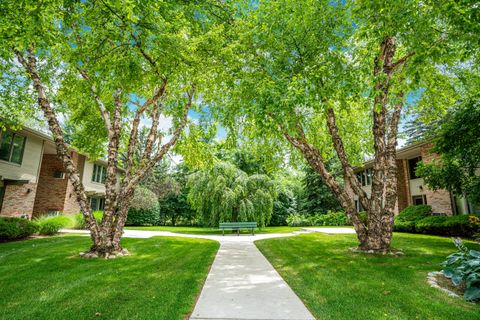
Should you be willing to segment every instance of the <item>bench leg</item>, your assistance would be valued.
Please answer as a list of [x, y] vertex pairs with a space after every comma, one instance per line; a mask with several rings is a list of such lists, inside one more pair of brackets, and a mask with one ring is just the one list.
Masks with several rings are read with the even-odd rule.
[[237, 232], [237, 236], [239, 236], [240, 227], [239, 229], [238, 227]]
[[252, 234], [254, 237], [255, 233], [255, 232], [253, 228], [252, 229]]
[[225, 229], [222, 229], [222, 236], [224, 236], [224, 233]]

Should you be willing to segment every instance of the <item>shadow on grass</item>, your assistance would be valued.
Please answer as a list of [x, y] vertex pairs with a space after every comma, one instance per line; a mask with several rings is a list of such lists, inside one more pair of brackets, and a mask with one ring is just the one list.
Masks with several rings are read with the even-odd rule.
[[174, 238], [126, 239], [122, 240], [124, 245], [133, 255], [113, 260], [83, 259], [79, 257], [79, 252], [88, 249], [90, 243], [88, 237], [74, 236], [64, 236], [10, 243], [0, 245], [0, 319], [86, 319], [90, 318], [119, 319], [181, 319], [193, 309], [194, 304], [219, 245], [213, 241], [197, 239]]
[[[255, 243], [302, 299], [318, 319], [479, 319], [480, 306], [467, 303], [460, 299], [452, 298], [426, 284], [427, 272], [441, 269], [440, 263], [456, 249], [449, 238], [403, 234], [394, 235], [393, 247], [404, 250], [405, 256], [380, 256], [349, 252], [348, 247], [355, 247], [357, 243], [355, 235], [323, 235], [318, 233], [289, 238], [262, 240]], [[470, 243], [469, 246], [479, 248], [476, 244]]]

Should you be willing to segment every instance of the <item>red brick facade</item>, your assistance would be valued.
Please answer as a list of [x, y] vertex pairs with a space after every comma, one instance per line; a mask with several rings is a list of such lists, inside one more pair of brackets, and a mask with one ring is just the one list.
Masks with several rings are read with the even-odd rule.
[[[449, 191], [443, 189], [435, 191], [427, 189], [426, 187], [425, 191], [427, 200], [427, 204], [431, 206], [433, 212], [444, 213], [448, 215], [452, 215], [454, 213], [453, 208], [451, 195]], [[431, 152], [432, 144], [427, 144], [421, 147], [421, 151], [422, 161], [425, 163], [429, 163], [433, 160], [439, 158], [439, 155]]]
[[31, 219], [33, 213], [37, 184], [35, 183], [28, 183], [26, 184], [9, 184], [5, 185], [5, 194], [3, 198], [3, 202], [1, 210], [1, 215], [11, 217], [19, 217], [26, 216]]
[[[66, 174], [63, 178], [55, 177], [55, 175], [64, 171], [62, 161], [58, 159], [56, 155], [50, 154], [46, 154], [43, 156], [39, 179], [33, 214], [35, 217], [54, 211], [58, 211], [66, 214], [79, 212], [79, 208], [73, 191], [73, 187], [66, 176]], [[79, 169], [83, 167], [85, 157], [73, 152], [72, 155], [72, 159]]]

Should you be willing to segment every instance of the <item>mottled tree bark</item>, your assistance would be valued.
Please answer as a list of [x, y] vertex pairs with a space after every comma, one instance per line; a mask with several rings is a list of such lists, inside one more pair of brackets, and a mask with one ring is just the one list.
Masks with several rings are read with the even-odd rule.
[[[397, 175], [396, 152], [398, 125], [403, 105], [403, 93], [397, 94], [394, 106], [389, 108], [393, 100], [390, 93], [390, 84], [392, 77], [399, 68], [407, 62], [408, 58], [415, 56], [414, 52], [407, 55], [394, 62], [396, 47], [395, 38], [386, 36], [382, 41], [378, 55], [374, 63], [374, 76], [378, 79], [374, 88], [376, 93], [372, 109], [373, 125], [372, 131], [374, 144], [374, 156], [372, 190], [370, 197], [366, 194], [357, 178], [353, 168], [350, 163], [337, 125], [334, 109], [329, 107], [326, 111], [326, 122], [336, 154], [342, 166], [344, 185], [339, 184], [327, 170], [320, 151], [308, 142], [299, 120], [295, 125], [296, 135], [290, 134], [283, 123], [277, 122], [283, 134], [290, 143], [301, 152], [311, 167], [316, 170], [339, 200], [353, 224], [359, 241], [359, 249], [371, 252], [386, 252], [390, 251], [393, 227], [394, 211], [397, 199]], [[349, 187], [358, 197], [360, 202], [367, 213], [367, 222], [362, 222], [356, 210], [353, 196], [347, 191]], [[269, 115], [275, 119], [274, 115]]]
[[[88, 256], [108, 257], [122, 255], [128, 252], [122, 248], [120, 242], [128, 212], [129, 206], [136, 187], [144, 177], [169, 151], [177, 142], [187, 123], [188, 111], [191, 107], [195, 91], [194, 85], [186, 94], [188, 99], [185, 105], [180, 123], [175, 129], [170, 140], [163, 144], [158, 134], [159, 120], [163, 110], [160, 100], [166, 93], [167, 79], [160, 76], [160, 84], [149, 99], [136, 110], [133, 121], [127, 148], [126, 171], [125, 176], [118, 191], [117, 184], [118, 160], [122, 127], [122, 121], [123, 93], [120, 87], [113, 93], [114, 102], [111, 108], [104, 105], [94, 85], [90, 86], [91, 93], [101, 115], [108, 134], [107, 167], [107, 174], [105, 184], [105, 204], [103, 218], [101, 224], [97, 223], [92, 213], [79, 173], [72, 160], [59, 123], [46, 92], [45, 87], [37, 69], [37, 61], [32, 49], [27, 52], [27, 59], [21, 52], [14, 50], [17, 58], [31, 80], [38, 97], [38, 103], [47, 120], [55, 142], [58, 157], [62, 160], [68, 177], [73, 186], [81, 210], [91, 235], [92, 243]], [[153, 121], [139, 164], [133, 163], [138, 140], [138, 130], [141, 117], [148, 113]], [[85, 81], [91, 80], [86, 70], [78, 70]], [[142, 50], [142, 56], [148, 58], [147, 54]]]

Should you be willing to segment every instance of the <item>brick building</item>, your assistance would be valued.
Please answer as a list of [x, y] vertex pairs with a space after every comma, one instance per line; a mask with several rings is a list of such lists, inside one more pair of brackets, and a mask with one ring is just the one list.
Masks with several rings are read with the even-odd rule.
[[[433, 212], [447, 215], [475, 213], [480, 213], [480, 207], [473, 207], [464, 197], [453, 194], [446, 190], [441, 190], [433, 191], [428, 188], [421, 177], [416, 176], [415, 171], [416, 165], [420, 160], [427, 164], [439, 156], [431, 151], [432, 147], [431, 143], [422, 142], [407, 146], [397, 150], [398, 181], [397, 190], [397, 204], [395, 209], [396, 213], [411, 205], [427, 204], [431, 206]], [[363, 188], [370, 197], [371, 190], [373, 161], [367, 161], [362, 168], [356, 169], [358, 179], [361, 183]], [[361, 211], [362, 209], [357, 196], [354, 196], [357, 210]]]
[[[64, 172], [62, 161], [57, 158], [54, 142], [49, 136], [41, 132], [27, 128], [25, 128], [17, 132], [10, 131], [0, 132], [0, 216], [24, 217], [29, 218], [36, 217], [46, 214], [54, 214], [63, 213], [67, 214], [80, 212], [72, 186]], [[71, 149], [71, 156], [79, 172], [93, 210], [102, 210], [104, 202], [106, 167], [106, 162], [102, 160], [91, 161], [85, 156]], [[119, 181], [121, 172], [118, 172]]]

